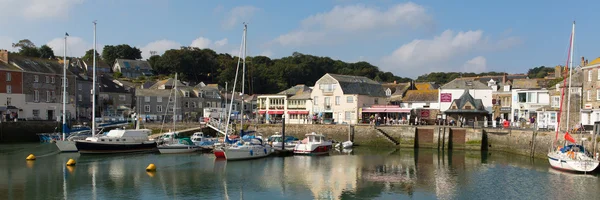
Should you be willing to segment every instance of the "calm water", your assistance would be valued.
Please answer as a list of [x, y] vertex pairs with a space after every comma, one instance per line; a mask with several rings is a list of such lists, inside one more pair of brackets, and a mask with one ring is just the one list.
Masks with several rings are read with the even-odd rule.
[[[547, 161], [500, 153], [482, 154], [478, 152], [457, 151], [441, 153], [431, 150], [401, 150], [393, 151], [359, 148], [350, 153], [336, 153], [329, 156], [315, 157], [300, 156], [229, 162], [216, 160], [211, 154], [162, 155], [158, 154], [138, 154], [102, 156], [94, 155], [80, 155], [76, 153], [59, 154], [56, 147], [51, 144], [21, 144], [17, 145], [0, 145], [0, 199], [482, 199], [598, 199], [600, 180], [597, 175], [576, 175], [557, 172], [548, 167]], [[147, 173], [144, 168], [150, 163], [155, 163], [158, 168], [156, 173]], [[64, 163], [70, 158], [78, 160], [76, 167], [65, 167]], [[27, 162], [24, 157], [33, 152], [39, 158], [33, 162]]]

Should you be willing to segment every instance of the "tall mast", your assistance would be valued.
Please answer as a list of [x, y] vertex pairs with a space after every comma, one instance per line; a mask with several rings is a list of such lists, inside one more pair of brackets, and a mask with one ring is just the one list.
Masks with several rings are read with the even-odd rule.
[[[243, 46], [242, 65], [242, 84], [240, 98], [241, 96], [241, 108], [239, 108], [241, 115], [240, 129], [243, 131], [244, 111], [244, 96], [245, 76], [245, 69], [246, 51], [246, 40], [245, 38], [243, 41]], [[247, 24], [244, 23], [244, 37], [246, 38], [247, 36]]]
[[225, 133], [227, 136], [228, 131], [231, 113], [232, 109], [233, 101], [235, 97], [235, 89], [237, 81], [239, 69], [239, 66], [241, 58], [242, 51], [245, 43], [246, 37], [246, 25], [243, 32], [243, 34], [242, 43], [240, 47], [239, 57], [238, 60], [235, 77], [234, 79], [232, 91], [232, 95], [228, 112], [226, 125], [225, 126]]
[[569, 73], [569, 81], [567, 101], [567, 118], [566, 116], [567, 123], [566, 121], [567, 133], [570, 129], [569, 122], [570, 114], [570, 110], [571, 88], [571, 84], [572, 80], [571, 77], [572, 73], [573, 57], [574, 42], [575, 34], [575, 21], [573, 22], [572, 31], [572, 35], [570, 44], [571, 48], [570, 50], [569, 67], [568, 65]]
[[64, 63], [63, 70], [63, 100], [62, 111], [63, 109], [62, 116], [62, 137], [63, 141], [65, 140], [67, 124], [66, 126], [66, 97], [67, 99], [66, 90], [66, 86], [67, 82], [66, 78], [67, 60], [66, 61], [67, 45], [67, 41], [68, 33], [65, 33], [64, 48], [64, 52], [63, 65]]
[[175, 74], [174, 87], [174, 102], [173, 119], [173, 133], [175, 133], [175, 122], [177, 118], [176, 111], [177, 107], [177, 92], [178, 94], [177, 85], [177, 73]]
[[93, 42], [93, 75], [92, 94], [92, 128], [91, 126], [92, 133], [92, 137], [96, 136], [95, 135], [96, 127], [95, 117], [96, 111], [96, 21], [93, 21], [94, 26], [94, 30], [93, 35], [94, 35]]

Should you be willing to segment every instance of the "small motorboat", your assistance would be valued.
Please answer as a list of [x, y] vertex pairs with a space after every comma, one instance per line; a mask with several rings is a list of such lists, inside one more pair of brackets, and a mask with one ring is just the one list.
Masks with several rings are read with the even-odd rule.
[[197, 132], [192, 135], [191, 140], [194, 144], [204, 149], [213, 149], [216, 142], [217, 142], [217, 138], [210, 137], [204, 136], [203, 132]]
[[335, 148], [336, 146], [336, 148], [349, 149], [353, 147], [353, 142], [351, 141], [347, 141], [340, 143], [336, 144]]
[[[267, 141], [271, 146], [274, 149], [278, 150], [282, 150], [282, 142], [284, 141], [282, 135], [273, 135], [269, 137]], [[292, 136], [287, 136], [285, 137], [285, 141], [284, 148], [287, 150], [294, 150], [295, 146], [300, 143], [298, 139]]]
[[115, 129], [108, 132], [107, 134], [93, 137], [89, 137], [84, 140], [79, 140], [75, 141], [75, 145], [81, 154], [88, 154], [119, 153], [148, 152], [155, 152], [157, 149], [157, 143], [148, 139], [148, 135], [151, 133], [151, 129], [129, 129], [125, 130], [121, 129]]
[[326, 140], [324, 135], [315, 133], [313, 132], [314, 133], [306, 134], [306, 138], [299, 144], [296, 145], [294, 149], [294, 153], [296, 154], [311, 155], [322, 155], [329, 154], [329, 153], [332, 149], [332, 142], [328, 140]]
[[196, 145], [188, 138], [180, 138], [177, 143], [165, 143], [161, 145], [158, 146], [158, 149], [161, 154], [166, 154], [185, 153], [189, 153], [197, 151], [201, 149], [200, 147]]

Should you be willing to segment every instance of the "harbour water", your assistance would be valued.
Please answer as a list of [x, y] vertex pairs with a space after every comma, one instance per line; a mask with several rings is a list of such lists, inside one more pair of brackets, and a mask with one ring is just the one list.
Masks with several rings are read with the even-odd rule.
[[[389, 150], [357, 148], [350, 152], [333, 153], [329, 156], [310, 157], [306, 156], [278, 157], [245, 161], [232, 161], [216, 160], [212, 154], [189, 154], [171, 155], [149, 154], [105, 155], [80, 155], [76, 153], [58, 153], [54, 144], [1, 144], [0, 149], [0, 199], [192, 199], [424, 199], [595, 199], [599, 193], [600, 181], [598, 175], [565, 173], [551, 169], [545, 160], [494, 152], [483, 153], [476, 151], [439, 152], [435, 150], [416, 150], [411, 149]], [[155, 173], [146, 172], [145, 167], [152, 162], [158, 167]], [[78, 162], [74, 167], [64, 166], [70, 157]], [[30, 152], [37, 156], [37, 161], [24, 161]]]

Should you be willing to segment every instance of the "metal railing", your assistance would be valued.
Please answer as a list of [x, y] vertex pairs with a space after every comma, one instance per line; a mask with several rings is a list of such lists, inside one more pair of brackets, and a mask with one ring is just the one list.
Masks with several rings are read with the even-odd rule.
[[[226, 134], [229, 135], [233, 133], [234, 133], [233, 126], [230, 124], [226, 124], [226, 121], [221, 121], [214, 119], [210, 119], [207, 124], [209, 127], [214, 129], [222, 134]], [[225, 133], [225, 131], [227, 128], [227, 133]]]

